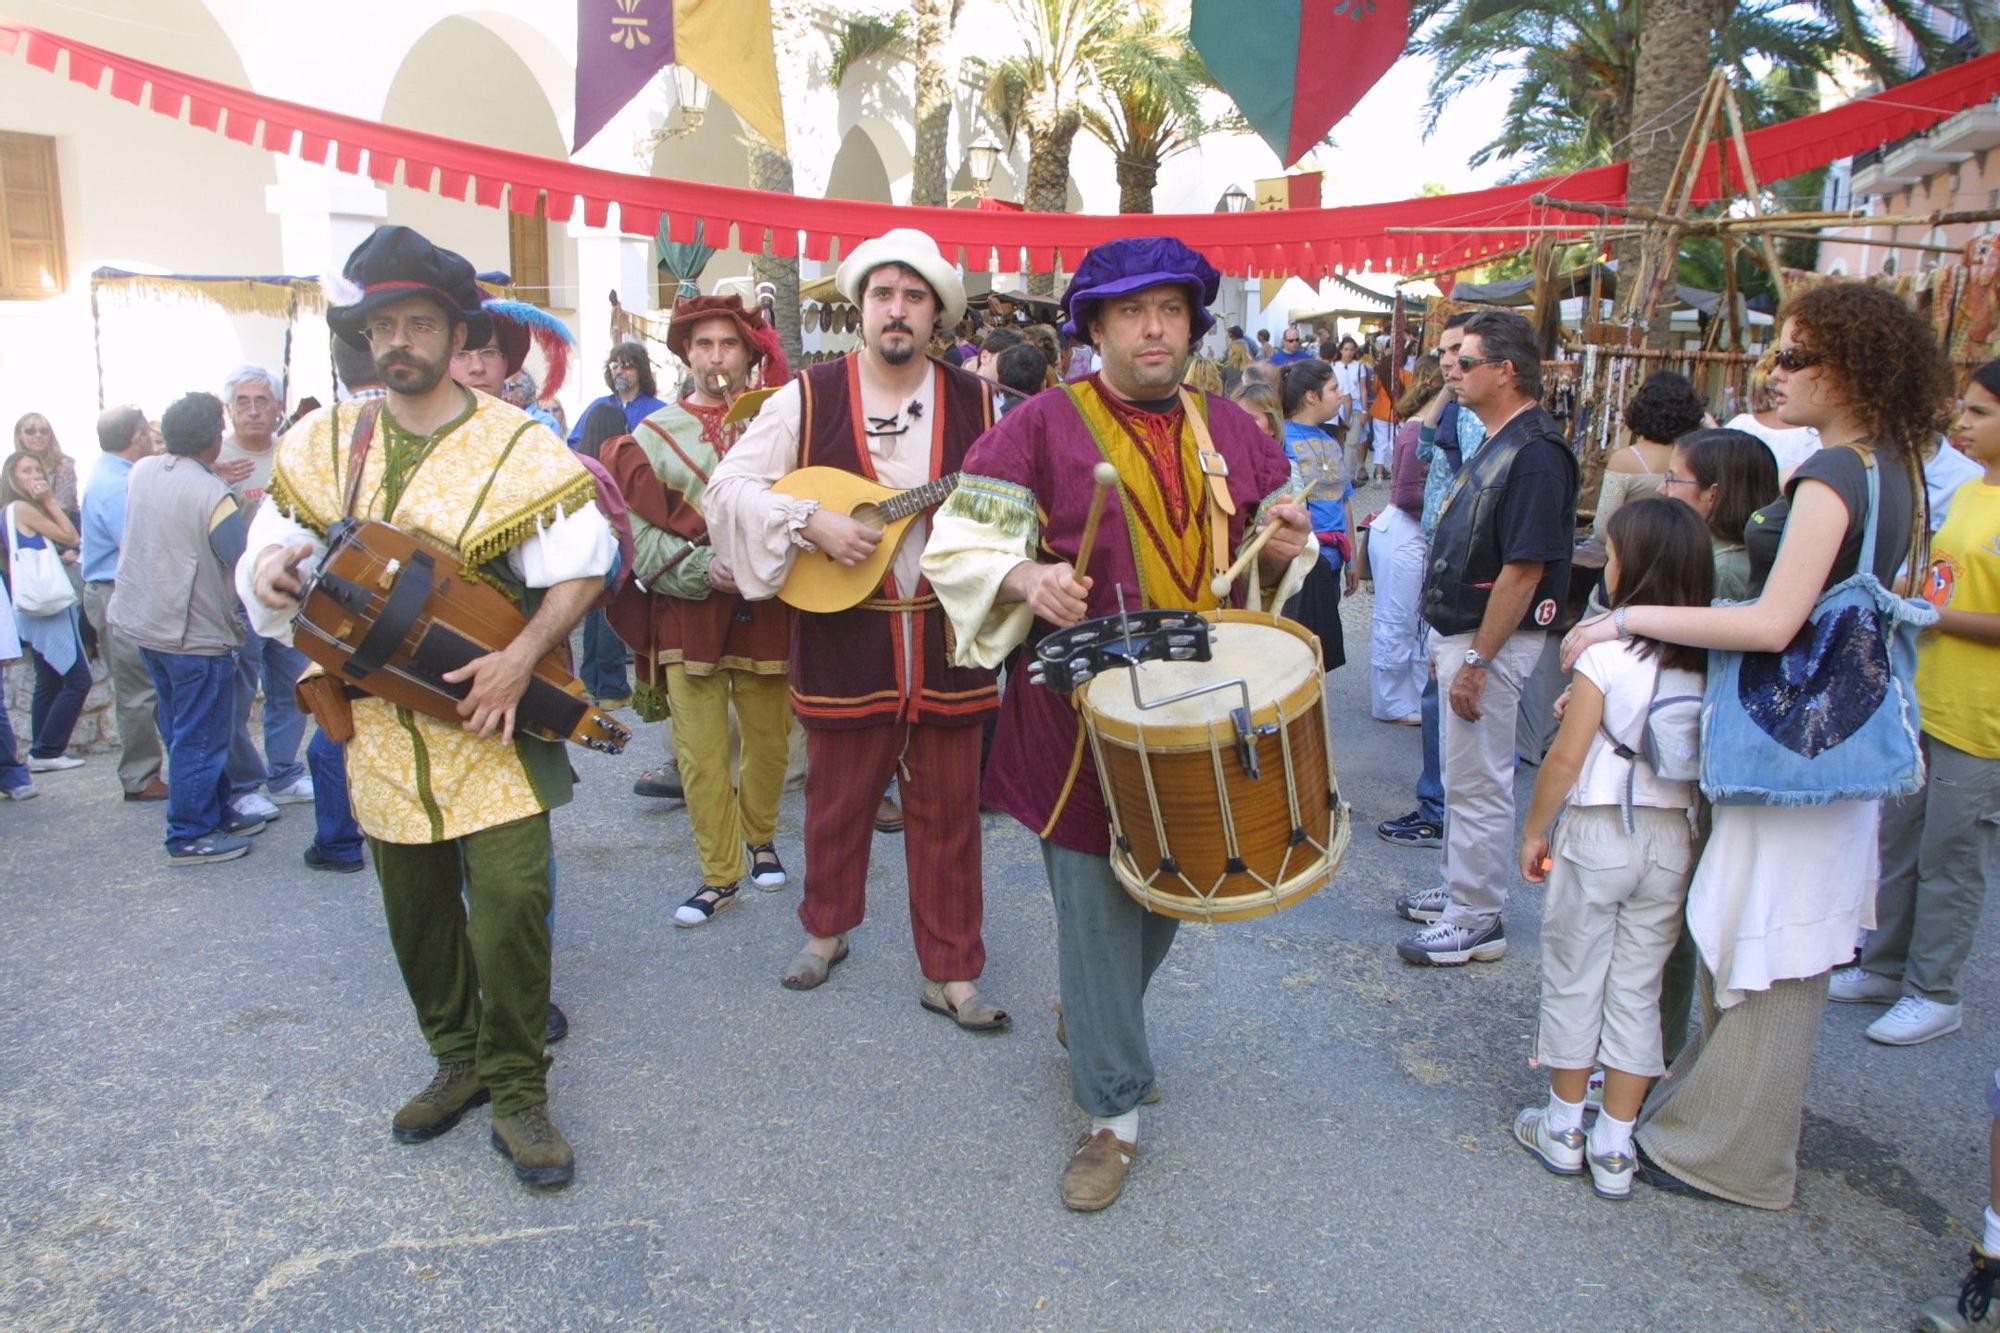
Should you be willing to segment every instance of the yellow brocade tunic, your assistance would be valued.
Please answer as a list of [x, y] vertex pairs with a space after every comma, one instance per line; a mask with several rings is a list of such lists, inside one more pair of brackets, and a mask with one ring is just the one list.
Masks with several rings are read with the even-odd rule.
[[[524, 590], [515, 585], [503, 556], [559, 516], [595, 501], [594, 480], [563, 442], [539, 422], [498, 399], [470, 392], [467, 412], [429, 438], [403, 432], [384, 409], [364, 464], [355, 516], [383, 520], [457, 555], [467, 571], [505, 590], [526, 610]], [[569, 800], [571, 779], [561, 745], [518, 736], [510, 743], [476, 737], [459, 726], [366, 696], [353, 701], [355, 735], [345, 748], [354, 817], [369, 836], [392, 843], [421, 844], [448, 840], [545, 811]], [[280, 445], [268, 496], [281, 510], [322, 539], [344, 513], [351, 441], [360, 410], [352, 403], [319, 410], [291, 428]]]

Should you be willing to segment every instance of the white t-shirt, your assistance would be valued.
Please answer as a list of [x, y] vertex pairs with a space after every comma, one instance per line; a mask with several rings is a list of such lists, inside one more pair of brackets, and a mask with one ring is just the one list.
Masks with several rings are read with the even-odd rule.
[[[1351, 362], [1337, 361], [1331, 363], [1332, 377], [1338, 388], [1338, 392], [1348, 396], [1351, 401], [1350, 408], [1357, 408], [1365, 411], [1369, 404], [1361, 403], [1361, 383], [1364, 367], [1358, 359]], [[1334, 419], [1335, 423], [1347, 421], [1349, 410], [1343, 410]]]
[[1774, 455], [1782, 480], [1822, 445], [1818, 433], [1814, 427], [1775, 428], [1764, 425], [1751, 413], [1741, 413], [1726, 423], [1726, 428], [1744, 431], [1764, 441]]
[[218, 464], [247, 459], [254, 465], [251, 474], [242, 481], [232, 484], [230, 488], [246, 511], [254, 510], [268, 488], [273, 474], [277, 445], [275, 439], [270, 447], [261, 451], [254, 451], [241, 446], [234, 435], [230, 434], [223, 439], [218, 459]]
[[[1640, 658], [1637, 644], [1613, 641], [1594, 644], [1579, 657], [1575, 670], [1593, 683], [1604, 695], [1604, 726], [1631, 750], [1640, 750], [1648, 710], [1655, 697], [1654, 683], [1658, 660]], [[1622, 806], [1630, 777], [1633, 806], [1693, 811], [1698, 785], [1689, 781], [1666, 781], [1655, 776], [1643, 760], [1629, 761], [1619, 756], [1601, 730], [1593, 739], [1570, 799], [1577, 806]], [[1701, 696], [1704, 680], [1703, 674], [1679, 669], [1661, 671], [1657, 696], [1661, 700], [1680, 695]]]

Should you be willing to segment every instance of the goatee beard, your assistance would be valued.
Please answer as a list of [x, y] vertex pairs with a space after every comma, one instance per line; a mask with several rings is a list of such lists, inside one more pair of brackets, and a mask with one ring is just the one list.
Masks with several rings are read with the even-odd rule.
[[898, 345], [884, 345], [878, 348], [878, 354], [884, 362], [892, 366], [900, 366], [908, 363], [915, 357], [917, 349], [913, 338], [909, 343]]

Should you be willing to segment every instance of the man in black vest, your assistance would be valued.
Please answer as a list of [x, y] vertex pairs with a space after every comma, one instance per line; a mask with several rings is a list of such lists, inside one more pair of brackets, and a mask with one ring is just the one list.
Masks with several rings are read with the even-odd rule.
[[1500, 913], [1515, 873], [1514, 738], [1520, 697], [1563, 602], [1574, 541], [1578, 465], [1554, 419], [1542, 408], [1539, 352], [1530, 322], [1510, 312], [1482, 312], [1466, 324], [1464, 342], [1443, 369], [1463, 409], [1477, 413], [1489, 437], [1460, 473], [1441, 510], [1421, 598], [1437, 679], [1449, 706], [1443, 717], [1442, 757], [1447, 814], [1443, 881], [1438, 887], [1398, 899], [1398, 914], [1427, 926], [1396, 946], [1406, 962], [1443, 966], [1502, 959], [1507, 949]]

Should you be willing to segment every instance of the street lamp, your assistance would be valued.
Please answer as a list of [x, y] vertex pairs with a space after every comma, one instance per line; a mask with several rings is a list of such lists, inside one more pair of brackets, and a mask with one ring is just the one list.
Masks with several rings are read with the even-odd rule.
[[683, 133], [691, 133], [699, 129], [703, 122], [710, 95], [710, 87], [686, 65], [676, 64], [673, 68], [672, 75], [677, 101], [681, 114]]
[[1251, 201], [1250, 195], [1238, 186], [1232, 185], [1222, 197], [1222, 211], [1234, 214], [1241, 213], [1247, 209]]
[[983, 139], [968, 148], [968, 168], [975, 184], [977, 197], [985, 197], [996, 170], [1000, 149], [992, 141]]

